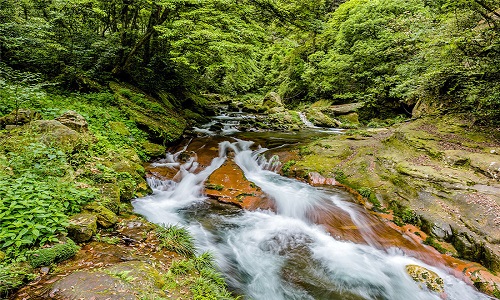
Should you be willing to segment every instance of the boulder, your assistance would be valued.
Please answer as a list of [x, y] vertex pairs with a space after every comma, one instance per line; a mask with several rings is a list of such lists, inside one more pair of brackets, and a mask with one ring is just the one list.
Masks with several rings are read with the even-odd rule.
[[49, 145], [54, 145], [64, 150], [69, 151], [73, 149], [77, 145], [80, 140], [80, 134], [74, 130], [64, 125], [56, 120], [40, 120], [32, 122], [34, 130], [42, 133], [41, 140], [44, 144]]
[[57, 263], [68, 259], [74, 256], [80, 249], [71, 239], [67, 239], [65, 243], [59, 243], [47, 248], [42, 248], [32, 251], [28, 252], [28, 261], [32, 267], [36, 268], [44, 266], [48, 266], [54, 263]]
[[271, 109], [276, 107], [280, 107], [284, 105], [283, 104], [281, 98], [278, 94], [274, 92], [270, 92], [270, 93], [266, 95], [263, 101], [263, 106], [267, 108], [267, 109]]
[[84, 132], [88, 131], [88, 124], [84, 117], [77, 113], [77, 112], [71, 110], [66, 112], [55, 120], [59, 121], [62, 124], [78, 132]]
[[127, 136], [131, 135], [130, 134], [130, 132], [127, 127], [123, 122], [114, 122], [110, 121], [108, 124], [108, 125], [112, 131], [120, 135]]
[[334, 105], [323, 108], [322, 107], [322, 112], [332, 117], [343, 115], [346, 115], [350, 114], [355, 113], [365, 105], [362, 101], [357, 103], [353, 103], [338, 105]]
[[17, 111], [15, 110], [11, 112], [11, 113], [0, 118], [0, 128], [7, 127], [5, 126], [12, 125], [22, 125], [31, 122], [31, 121], [41, 119], [41, 117], [40, 113], [27, 109], [18, 109]]
[[118, 184], [114, 183], [105, 183], [100, 186], [100, 192], [102, 199], [101, 203], [100, 204], [115, 213], [119, 213], [120, 199], [121, 195], [120, 194], [120, 189]]
[[97, 216], [87, 213], [81, 213], [75, 215], [71, 217], [69, 221], [68, 232], [69, 236], [77, 243], [85, 242], [91, 239], [93, 235], [97, 232]]
[[118, 218], [114, 212], [103, 206], [96, 203], [92, 203], [85, 206], [84, 210], [96, 216], [97, 218], [97, 224], [104, 228], [109, 228], [113, 226], [118, 222]]
[[412, 277], [412, 279], [418, 283], [422, 283], [430, 290], [440, 293], [444, 292], [444, 283], [443, 279], [439, 277], [436, 273], [425, 268], [421, 266], [415, 265], [407, 265], [405, 269], [408, 274]]
[[151, 157], [156, 157], [161, 156], [165, 154], [166, 150], [164, 146], [153, 143], [147, 141], [142, 144], [145, 154]]

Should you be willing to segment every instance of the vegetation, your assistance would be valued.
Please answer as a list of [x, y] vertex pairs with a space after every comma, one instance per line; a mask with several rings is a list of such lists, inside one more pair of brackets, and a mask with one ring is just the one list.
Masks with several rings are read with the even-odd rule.
[[[229, 291], [228, 291], [224, 280], [214, 266], [213, 256], [210, 253], [206, 252], [198, 256], [188, 259], [175, 261], [169, 270], [166, 277], [166, 285], [169, 290], [174, 289], [178, 289], [187, 285], [191, 294], [191, 299], [205, 300], [208, 299], [235, 299]], [[182, 277], [182, 281], [178, 279]]]
[[195, 255], [195, 250], [194, 243], [193, 239], [188, 230], [182, 227], [175, 225], [170, 225], [162, 227], [158, 227], [157, 231], [157, 235], [160, 240], [160, 246], [167, 250], [176, 252], [183, 255], [187, 257], [191, 257]]

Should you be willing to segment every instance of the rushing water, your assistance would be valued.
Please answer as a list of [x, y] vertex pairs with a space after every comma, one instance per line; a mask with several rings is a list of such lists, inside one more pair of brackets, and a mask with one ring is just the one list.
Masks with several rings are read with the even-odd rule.
[[[274, 172], [276, 164], [263, 158], [266, 148], [255, 147], [252, 142], [228, 138], [219, 144], [219, 155], [205, 168], [199, 167], [195, 156], [183, 163], [179, 162], [179, 153], [169, 155], [159, 163], [162, 167], [180, 169], [173, 180], [148, 179], [155, 194], [132, 202], [136, 211], [155, 223], [180, 224], [188, 227], [195, 237], [199, 251], [211, 251], [216, 257], [220, 270], [224, 273], [231, 288], [246, 299], [278, 300], [285, 299], [439, 299], [443, 296], [420, 287], [404, 272], [407, 264], [417, 264], [434, 271], [444, 279], [446, 299], [490, 299], [451, 275], [447, 269], [434, 267], [404, 253], [398, 247], [382, 247], [375, 232], [366, 223], [371, 221], [356, 204], [346, 201], [341, 194], [313, 187], [299, 181], [283, 177]], [[232, 159], [243, 171], [246, 178], [256, 184], [275, 204], [275, 211], [264, 210], [246, 211], [209, 200], [203, 194], [203, 182], [228, 159]], [[316, 222], [315, 215], [333, 207], [337, 209], [333, 217], [345, 214], [346, 220], [360, 228], [362, 242], [356, 243], [333, 237], [326, 227]]]

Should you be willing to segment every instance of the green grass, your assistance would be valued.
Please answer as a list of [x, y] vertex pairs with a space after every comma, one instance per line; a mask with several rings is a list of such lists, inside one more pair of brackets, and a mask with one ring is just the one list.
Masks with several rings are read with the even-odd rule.
[[171, 251], [178, 253], [187, 257], [193, 257], [195, 254], [195, 250], [194, 241], [192, 237], [187, 229], [180, 226], [174, 225], [170, 225], [166, 226], [162, 226], [157, 228], [156, 233], [160, 241], [160, 246], [165, 249]]

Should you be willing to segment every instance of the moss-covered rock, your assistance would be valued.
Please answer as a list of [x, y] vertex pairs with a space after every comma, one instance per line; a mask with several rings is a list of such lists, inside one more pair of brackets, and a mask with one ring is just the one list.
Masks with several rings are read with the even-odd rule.
[[116, 183], [105, 183], [100, 186], [100, 190], [101, 198], [100, 204], [102, 205], [116, 214], [119, 213], [120, 201], [120, 188], [118, 184]]
[[127, 115], [133, 121], [142, 129], [149, 133], [150, 138], [163, 144], [174, 141], [180, 138], [187, 125], [186, 121], [176, 112], [170, 106], [165, 104], [165, 99], [161, 100], [154, 98], [131, 86], [112, 82], [109, 87], [114, 91], [116, 102]]
[[39, 120], [31, 123], [34, 131], [41, 133], [40, 141], [49, 146], [53, 146], [61, 149], [68, 152], [72, 151], [77, 145], [81, 139], [81, 135], [76, 131], [64, 125], [58, 121], [54, 120]]
[[53, 263], [57, 263], [63, 261], [72, 257], [78, 252], [79, 248], [71, 239], [66, 239], [66, 242], [62, 243], [59, 243], [48, 248], [43, 248], [29, 252], [28, 255], [28, 261], [32, 267], [36, 268], [44, 266], [48, 266]]
[[444, 283], [443, 279], [439, 277], [436, 273], [423, 267], [416, 265], [407, 265], [405, 269], [407, 273], [411, 276], [412, 279], [418, 283], [422, 283], [430, 290], [434, 291], [441, 294], [444, 290]]
[[118, 218], [114, 212], [103, 206], [96, 203], [92, 203], [85, 206], [84, 210], [90, 213], [95, 215], [97, 218], [97, 224], [104, 228], [109, 228], [113, 226], [118, 222]]
[[16, 263], [18, 262], [8, 265], [0, 264], [0, 298], [5, 299], [9, 296], [10, 292], [17, 289], [27, 282], [28, 276], [32, 275], [33, 270], [31, 266], [27, 263]]
[[118, 122], [110, 121], [108, 124], [108, 125], [112, 131], [118, 134], [125, 136], [129, 136], [130, 134], [130, 132], [126, 125], [122, 122]]
[[145, 154], [151, 157], [156, 157], [161, 156], [165, 154], [166, 150], [164, 146], [153, 143], [147, 141], [141, 144], [144, 150]]
[[0, 128], [3, 128], [9, 125], [22, 125], [31, 122], [31, 121], [41, 119], [41, 117], [40, 113], [27, 109], [18, 109], [17, 111], [15, 110], [11, 112], [11, 113], [0, 118]]
[[306, 111], [306, 115], [307, 119], [315, 125], [317, 126], [324, 127], [339, 127], [343, 124], [320, 111], [322, 110], [318, 108], [311, 108]]
[[2, 251], [0, 251], [0, 262], [4, 260], [6, 258], [6, 254]]
[[55, 119], [58, 121], [62, 124], [78, 132], [86, 132], [88, 129], [88, 124], [84, 117], [77, 113], [77, 112], [71, 110], [66, 112], [62, 115]]
[[69, 236], [77, 243], [85, 242], [91, 239], [93, 235], [97, 232], [97, 216], [87, 213], [82, 213], [72, 216], [69, 220], [69, 224], [67, 228]]

